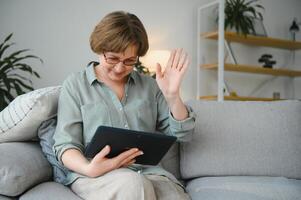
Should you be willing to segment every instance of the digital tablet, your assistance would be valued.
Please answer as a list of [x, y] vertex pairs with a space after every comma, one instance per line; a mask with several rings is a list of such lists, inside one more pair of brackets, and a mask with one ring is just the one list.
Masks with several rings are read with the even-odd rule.
[[146, 132], [136, 131], [105, 126], [99, 126], [96, 131], [91, 141], [87, 146], [85, 150], [85, 156], [90, 159], [94, 157], [98, 153], [108, 144], [111, 148], [111, 152], [106, 156], [109, 158], [115, 157], [121, 153], [132, 148], [137, 148], [142, 151], [144, 154], [135, 158], [137, 164], [150, 165], [157, 165], [170, 148], [174, 143], [176, 141], [176, 137], [172, 136], [168, 136], [163, 134]]

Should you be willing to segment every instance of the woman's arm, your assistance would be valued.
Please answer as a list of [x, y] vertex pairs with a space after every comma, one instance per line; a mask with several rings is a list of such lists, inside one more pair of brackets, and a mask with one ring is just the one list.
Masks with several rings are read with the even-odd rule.
[[102, 175], [108, 172], [122, 167], [126, 167], [134, 163], [136, 157], [144, 154], [136, 148], [133, 148], [124, 152], [113, 158], [106, 158], [110, 151], [110, 147], [107, 146], [101, 150], [91, 161], [87, 160], [79, 150], [75, 149], [69, 149], [62, 153], [62, 159], [64, 166], [73, 171], [86, 176], [91, 177], [97, 177]]
[[178, 137], [178, 141], [187, 141], [191, 140], [191, 133], [193, 132], [195, 124], [195, 115], [192, 109], [184, 104], [180, 96], [180, 85], [182, 81], [184, 75], [188, 67], [189, 63], [188, 56], [182, 49], [172, 50], [168, 63], [164, 72], [162, 72], [160, 64], [157, 64], [156, 80], [160, 90], [157, 94], [156, 99], [157, 99], [158, 113], [157, 123], [156, 127], [158, 131], [173, 135]]
[[175, 97], [175, 98], [168, 101], [167, 102], [171, 112], [175, 120], [181, 121], [187, 118], [188, 118], [188, 112], [185, 105], [184, 104], [181, 98], [178, 96], [179, 97]]
[[184, 75], [189, 65], [189, 61], [188, 56], [182, 49], [177, 49], [172, 51], [166, 67], [164, 72], [162, 72], [160, 63], [157, 64], [156, 79], [157, 83], [165, 98], [172, 114], [175, 119], [179, 121], [188, 118], [188, 112], [180, 96], [180, 91], [179, 93], [181, 83]]

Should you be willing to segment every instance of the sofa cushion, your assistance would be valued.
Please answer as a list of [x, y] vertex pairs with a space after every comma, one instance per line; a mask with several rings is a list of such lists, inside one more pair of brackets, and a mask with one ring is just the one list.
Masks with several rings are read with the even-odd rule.
[[78, 196], [73, 193], [69, 188], [61, 184], [54, 182], [47, 182], [40, 184], [37, 186], [28, 191], [24, 194], [21, 196], [19, 200], [51, 200], [55, 199], [56, 200], [82, 200]]
[[15, 198], [8, 197], [1, 195], [0, 196], [0, 200], [15, 200]]
[[51, 117], [57, 113], [57, 109], [58, 99], [61, 87], [60, 85], [55, 87], [49, 87], [36, 90], [19, 96], [12, 101], [0, 114], [0, 142], [14, 142], [31, 140], [37, 137], [37, 130], [41, 123], [43, 121]]
[[181, 173], [184, 178], [192, 178], [206, 176], [229, 176], [234, 175], [283, 176], [289, 178], [301, 179], [301, 101], [295, 101], [255, 102], [246, 102], [228, 101], [222, 102], [193, 100], [188, 103], [197, 114], [196, 126], [192, 141], [181, 145], [180, 160]]
[[258, 200], [295, 200], [300, 199], [301, 195], [301, 180], [289, 179], [281, 177], [249, 177], [241, 176], [233, 177], [214, 177], [198, 178], [188, 182], [186, 188], [189, 194], [193, 200]]
[[52, 172], [51, 167], [44, 156], [38, 143], [15, 143], [1, 143], [0, 146], [0, 194], [8, 196], [16, 196], [22, 193], [26, 190], [32, 187], [41, 182], [49, 180]]

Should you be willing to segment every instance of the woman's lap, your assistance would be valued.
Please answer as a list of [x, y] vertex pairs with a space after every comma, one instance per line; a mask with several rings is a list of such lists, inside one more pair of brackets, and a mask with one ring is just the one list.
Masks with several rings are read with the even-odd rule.
[[180, 186], [174, 183], [169, 179], [163, 176], [155, 175], [146, 175], [140, 174], [129, 169], [123, 168], [119, 168], [121, 169], [114, 170], [102, 176], [95, 178], [80, 178], [75, 181], [71, 186], [72, 191], [82, 198], [88, 200], [100, 199], [105, 200], [116, 200], [120, 199], [127, 200], [144, 200], [178, 200], [176, 199], [183, 200], [189, 199], [188, 195], [184, 191]]

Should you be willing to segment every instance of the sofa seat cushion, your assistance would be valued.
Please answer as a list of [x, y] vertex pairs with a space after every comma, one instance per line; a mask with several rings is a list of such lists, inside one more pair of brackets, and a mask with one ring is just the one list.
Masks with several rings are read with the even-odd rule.
[[52, 199], [59, 200], [81, 200], [81, 198], [80, 198], [73, 193], [69, 188], [61, 184], [54, 182], [47, 182], [40, 184], [28, 191], [24, 194], [21, 196], [19, 200], [54, 200]]
[[200, 200], [198, 199], [207, 200], [296, 200], [301, 198], [301, 180], [289, 179], [281, 177], [256, 177], [238, 176], [236, 177], [232, 176], [227, 177], [210, 177], [198, 178], [191, 181], [187, 183], [187, 190], [193, 200]]
[[0, 146], [0, 195], [13, 196], [17, 196], [25, 191], [30, 188], [38, 184], [51, 178], [52, 171], [51, 167], [46, 159], [43, 154], [40, 147], [38, 143], [26, 143], [16, 142], [14, 143], [1, 143]]
[[301, 179], [301, 101], [248, 102], [226, 101], [222, 102], [193, 100], [188, 103], [194, 110], [197, 115], [196, 120], [196, 126], [192, 137], [192, 141], [182, 143], [180, 149], [180, 161], [181, 175], [186, 179], [211, 176], [261, 176], [284, 177], [296, 179]]

